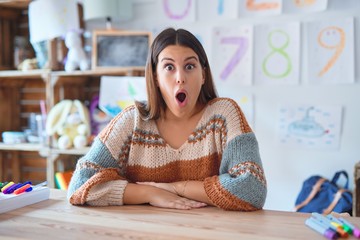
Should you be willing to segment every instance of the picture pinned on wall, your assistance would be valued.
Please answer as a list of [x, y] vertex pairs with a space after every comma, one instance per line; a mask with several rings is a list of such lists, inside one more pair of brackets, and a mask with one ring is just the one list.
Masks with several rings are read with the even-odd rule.
[[217, 27], [213, 29], [212, 59], [216, 59], [217, 63], [213, 67], [214, 80], [223, 87], [234, 87], [247, 85], [251, 85], [252, 79], [253, 53], [253, 26], [247, 25], [243, 25], [238, 27]]
[[124, 109], [129, 106], [134, 104], [136, 100], [137, 101], [142, 101], [147, 100], [146, 86], [146, 82], [144, 77], [120, 76], [102, 76], [100, 86], [100, 91], [99, 108], [107, 114], [112, 117], [114, 117]]
[[325, 11], [327, 8], [328, 4], [328, 0], [290, 0], [286, 1], [283, 1], [283, 11], [289, 13], [303, 13], [316, 12]]
[[278, 143], [283, 146], [311, 149], [326, 150], [338, 150], [340, 143], [340, 138], [342, 122], [342, 106], [328, 106], [306, 105], [284, 105], [279, 108], [278, 131]]
[[239, 2], [237, 1], [212, 0], [209, 0], [205, 1], [197, 1], [198, 7], [197, 12], [198, 10], [198, 20], [201, 21], [212, 21], [227, 20], [236, 19], [238, 16]]
[[316, 84], [333, 84], [354, 83], [355, 79], [355, 56], [354, 17], [346, 17], [348, 18], [314, 22], [308, 23], [308, 46], [309, 50], [308, 59], [308, 75], [309, 83]]
[[163, 0], [161, 1], [157, 1], [158, 5], [158, 8], [162, 10], [164, 20], [178, 22], [178, 21], [185, 22], [194, 22], [196, 19], [196, 1], [194, 0], [179, 1], [177, 0]]
[[269, 85], [280, 84], [284, 84], [289, 85], [298, 84], [300, 79], [300, 22], [289, 22], [291, 23], [275, 24], [265, 24], [257, 26], [255, 30], [255, 67], [254, 78], [255, 84]]
[[240, 17], [247, 16], [268, 16], [277, 15], [281, 14], [282, 8], [282, 0], [240, 0], [240, 9], [239, 7], [240, 13]]

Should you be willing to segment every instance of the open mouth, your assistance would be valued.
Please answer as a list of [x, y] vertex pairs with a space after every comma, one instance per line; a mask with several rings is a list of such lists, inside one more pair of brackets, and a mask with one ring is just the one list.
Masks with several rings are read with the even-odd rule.
[[182, 103], [185, 101], [186, 97], [186, 93], [182, 92], [178, 92], [180, 93], [177, 93], [176, 97], [179, 102]]

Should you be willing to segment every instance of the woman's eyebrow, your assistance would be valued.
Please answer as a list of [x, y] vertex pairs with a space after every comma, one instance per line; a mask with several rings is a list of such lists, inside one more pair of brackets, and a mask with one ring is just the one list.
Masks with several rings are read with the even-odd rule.
[[[193, 59], [197, 61], [199, 61], [197, 57], [195, 56], [190, 56], [186, 58], [185, 57], [185, 61], [187, 61]], [[160, 62], [165, 61], [166, 60], [175, 62], [175, 60], [169, 57], [165, 57], [161, 59]]]
[[171, 61], [175, 61], [173, 59], [168, 57], [163, 57], [165, 58], [162, 58], [160, 62], [167, 60]]
[[186, 61], [192, 59], [197, 60], [195, 61], [199, 61], [197, 57], [195, 56], [192, 56], [188, 57], [185, 59]]

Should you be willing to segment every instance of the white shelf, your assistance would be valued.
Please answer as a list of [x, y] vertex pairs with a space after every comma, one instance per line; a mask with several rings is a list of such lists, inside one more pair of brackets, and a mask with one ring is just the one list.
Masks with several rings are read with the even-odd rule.
[[2, 142], [0, 142], [0, 150], [20, 151], [39, 151], [44, 148], [44, 146], [40, 144], [26, 143], [11, 144], [7, 144]]

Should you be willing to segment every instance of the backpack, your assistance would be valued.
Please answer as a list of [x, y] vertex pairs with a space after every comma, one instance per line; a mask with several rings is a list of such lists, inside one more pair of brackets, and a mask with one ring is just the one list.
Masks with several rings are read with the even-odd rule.
[[[312, 176], [305, 180], [301, 190], [297, 197], [295, 204], [295, 212], [302, 212], [309, 213], [316, 212], [322, 214], [329, 214], [332, 212], [342, 213], [346, 212], [352, 215], [352, 198], [353, 200], [352, 192], [348, 188], [349, 180], [348, 175], [346, 171], [337, 171], [331, 181], [327, 179], [317, 175]], [[338, 179], [342, 175], [346, 178], [346, 182], [343, 189], [337, 185]]]

